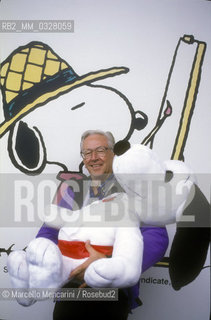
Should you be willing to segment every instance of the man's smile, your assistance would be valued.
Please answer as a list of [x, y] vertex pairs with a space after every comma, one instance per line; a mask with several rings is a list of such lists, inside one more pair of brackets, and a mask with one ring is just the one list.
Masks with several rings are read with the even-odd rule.
[[93, 164], [88, 166], [93, 167], [91, 168], [96, 169], [102, 167], [103, 164]]

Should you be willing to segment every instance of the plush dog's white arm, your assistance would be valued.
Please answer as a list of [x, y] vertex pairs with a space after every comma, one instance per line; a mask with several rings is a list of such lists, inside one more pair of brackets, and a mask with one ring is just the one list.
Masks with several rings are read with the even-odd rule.
[[112, 258], [106, 258], [98, 260], [92, 263], [88, 268], [85, 273], [85, 280], [88, 285], [92, 287], [116, 287], [118, 288], [131, 286], [137, 283], [140, 277], [141, 273], [143, 253], [143, 241], [141, 233], [139, 228], [133, 227], [122, 227], [116, 229], [115, 243], [114, 241]]

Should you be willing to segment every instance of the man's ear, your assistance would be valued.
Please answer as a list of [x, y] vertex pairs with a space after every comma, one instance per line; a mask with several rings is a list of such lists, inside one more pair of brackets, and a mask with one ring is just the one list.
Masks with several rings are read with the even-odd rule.
[[15, 167], [21, 171], [29, 175], [33, 175], [40, 174], [43, 170], [46, 164], [47, 159], [46, 154], [46, 150], [44, 142], [42, 136], [40, 132], [36, 127], [30, 128], [28, 126], [25, 122], [21, 121], [16, 123], [10, 132], [8, 142], [8, 150], [10, 158]]

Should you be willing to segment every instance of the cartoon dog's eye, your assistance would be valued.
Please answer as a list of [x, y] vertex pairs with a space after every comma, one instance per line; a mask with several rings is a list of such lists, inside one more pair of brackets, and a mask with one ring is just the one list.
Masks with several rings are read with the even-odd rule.
[[85, 105], [85, 102], [83, 102], [71, 108], [71, 110], [75, 110], [79, 108], [80, 108]]
[[148, 122], [148, 118], [146, 114], [145, 113], [140, 111], [136, 111], [135, 114], [135, 119], [133, 120], [134, 128], [138, 130], [140, 130], [144, 129]]

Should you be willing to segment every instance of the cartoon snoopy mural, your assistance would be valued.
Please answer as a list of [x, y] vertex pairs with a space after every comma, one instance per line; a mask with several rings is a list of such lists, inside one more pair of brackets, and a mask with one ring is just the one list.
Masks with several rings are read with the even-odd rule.
[[[0, 138], [9, 130], [8, 149], [10, 158], [15, 167], [27, 174], [41, 174], [47, 164], [56, 164], [66, 171], [78, 166], [78, 160], [73, 160], [74, 156], [79, 153], [80, 136], [87, 129], [96, 125], [103, 130], [111, 130], [117, 140], [129, 140], [134, 130], [141, 130], [147, 125], [147, 117], [142, 111], [135, 111], [126, 96], [112, 87], [93, 84], [93, 82], [129, 72], [126, 67], [116, 67], [89, 73], [79, 77], [70, 66], [63, 60], [46, 44], [39, 42], [31, 42], [30, 44], [17, 48], [1, 65], [1, 86], [5, 119], [0, 126]], [[116, 119], [112, 115], [115, 107], [115, 114], [121, 114], [122, 123], [118, 127]], [[102, 101], [106, 108], [101, 108]], [[166, 113], [166, 117], [170, 114]]]
[[[39, 42], [32, 42], [27, 45], [16, 49], [1, 65], [1, 85], [5, 120], [0, 126], [0, 137], [9, 131], [8, 149], [11, 160], [18, 169], [28, 174], [40, 174], [48, 163], [55, 162], [59, 164], [64, 163], [65, 167], [73, 168], [71, 161], [77, 154], [76, 145], [79, 149], [80, 135], [89, 128], [97, 125], [99, 129], [112, 131], [117, 139], [129, 139], [135, 129], [140, 130], [147, 125], [147, 116], [141, 111], [134, 111], [132, 105], [125, 95], [111, 87], [100, 85], [94, 85], [93, 82], [126, 73], [130, 70], [124, 67], [116, 67], [89, 73], [79, 77], [70, 66], [63, 60], [47, 45]], [[121, 115], [121, 118], [112, 117], [114, 110], [116, 115]]]

